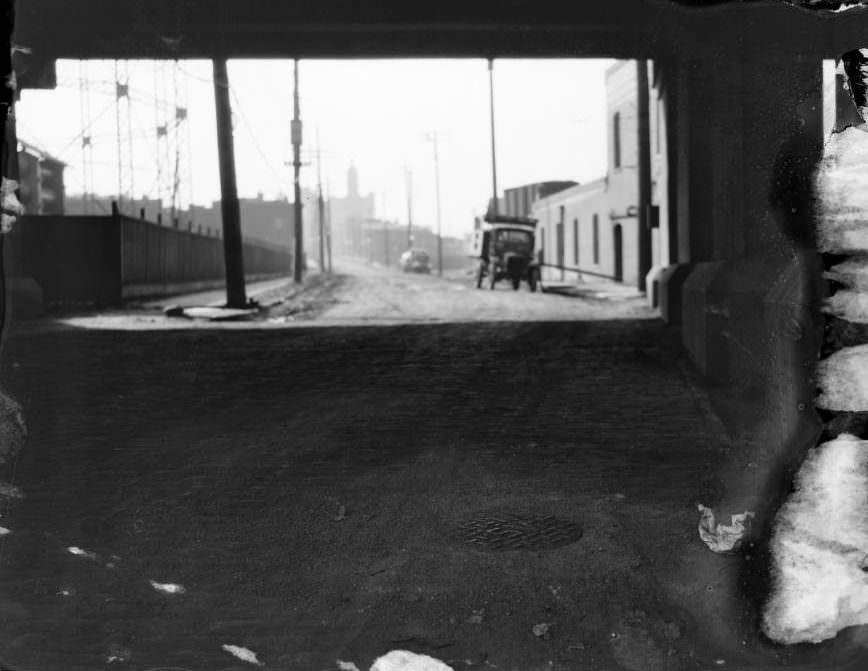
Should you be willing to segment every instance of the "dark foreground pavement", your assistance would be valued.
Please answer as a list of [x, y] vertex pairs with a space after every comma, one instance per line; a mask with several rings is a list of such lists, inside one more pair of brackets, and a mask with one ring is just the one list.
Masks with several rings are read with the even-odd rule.
[[[65, 331], [12, 338], [4, 347], [1, 372], [6, 388], [23, 404], [31, 432], [27, 448], [2, 475], [22, 490], [24, 499], [3, 501], [2, 525], [13, 532], [0, 540], [0, 657], [24, 670], [44, 671], [110, 668], [207, 670], [253, 668], [221, 648], [226, 644], [248, 647], [268, 669], [338, 669], [338, 659], [366, 668], [376, 656], [396, 647], [427, 653], [457, 668], [643, 670], [739, 668], [750, 660], [737, 632], [721, 632], [715, 623], [728, 561], [710, 553], [698, 539], [696, 501], [715, 502], [707, 476], [726, 443], [681, 366], [662, 326], [651, 320], [560, 323], [494, 323], [227, 331]], [[464, 542], [459, 532], [465, 522], [490, 514], [553, 515], [582, 526], [582, 538], [563, 547], [490, 551]], [[183, 585], [184, 594], [162, 594], [151, 582]], [[750, 632], [753, 622], [732, 624]]]

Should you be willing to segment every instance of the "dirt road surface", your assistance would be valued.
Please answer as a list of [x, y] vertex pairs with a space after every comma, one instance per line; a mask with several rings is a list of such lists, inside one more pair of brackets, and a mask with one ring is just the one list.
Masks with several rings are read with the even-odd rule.
[[673, 335], [636, 300], [601, 302], [502, 290], [478, 291], [466, 283], [351, 268], [306, 320], [288, 308], [257, 324], [215, 329], [151, 315], [143, 330], [130, 326], [143, 315], [101, 315], [66, 321], [64, 328], [13, 329], [0, 362], [3, 385], [23, 406], [31, 432], [25, 450], [1, 474], [22, 496], [3, 490], [0, 545], [0, 658], [20, 669], [38, 671], [254, 668], [222, 646], [247, 647], [267, 669], [333, 670], [351, 662], [364, 670], [385, 651], [398, 648], [433, 655], [457, 669], [591, 669], [605, 671], [777, 668], [780, 653], [754, 641], [752, 614], [727, 612], [726, 579], [733, 560], [711, 554], [698, 538], [696, 502], [715, 503], [708, 475], [728, 443], [682, 362]]
[[449, 282], [432, 275], [412, 274], [386, 270], [347, 260], [340, 260], [336, 269], [351, 278], [336, 296], [338, 303], [320, 315], [320, 322], [360, 322], [371, 323], [473, 321], [542, 321], [578, 319], [589, 320], [628, 317], [652, 317], [642, 298], [615, 301], [577, 300], [550, 293], [531, 293], [526, 283], [516, 292], [509, 282], [498, 283], [493, 291], [488, 288], [477, 289], [472, 275], [453, 273]]

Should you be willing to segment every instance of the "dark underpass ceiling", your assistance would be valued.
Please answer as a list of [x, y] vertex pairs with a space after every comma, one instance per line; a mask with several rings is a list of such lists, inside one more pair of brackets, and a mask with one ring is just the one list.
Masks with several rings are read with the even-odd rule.
[[704, 2], [693, 0], [509, 0], [368, 1], [336, 0], [274, 2], [267, 0], [18, 0], [15, 42], [31, 52], [18, 58], [22, 86], [38, 85], [40, 66], [57, 58], [204, 58], [222, 56], [238, 58], [457, 57], [661, 57], [672, 51], [701, 57], [712, 42], [753, 43], [761, 48], [790, 48], [830, 57], [862, 46], [868, 31], [868, 11], [864, 6], [845, 12], [831, 11], [845, 4], [828, 0]]

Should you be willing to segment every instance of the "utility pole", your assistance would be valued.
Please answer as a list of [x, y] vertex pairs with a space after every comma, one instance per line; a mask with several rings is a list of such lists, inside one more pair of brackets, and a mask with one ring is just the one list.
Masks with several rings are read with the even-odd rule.
[[384, 251], [385, 265], [387, 268], [390, 267], [389, 242], [389, 224], [388, 220], [384, 218], [383, 222], [384, 240]]
[[118, 209], [121, 213], [124, 210], [123, 203], [124, 190], [122, 149], [121, 126], [120, 100], [123, 95], [123, 89], [119, 79], [119, 68], [118, 61], [114, 60], [114, 67], [115, 89], [115, 102], [116, 124], [117, 168], [118, 191], [117, 200]]
[[227, 302], [227, 307], [242, 308], [247, 304], [243, 263], [243, 247], [240, 220], [240, 210], [237, 192], [229, 84], [226, 58], [218, 58], [213, 61], [213, 73], [218, 141], [218, 156], [221, 190], [221, 206]]
[[412, 173], [409, 168], [405, 168], [407, 199], [408, 233], [408, 249], [412, 249], [413, 245], [412, 224]]
[[303, 279], [303, 264], [304, 266], [302, 207], [300, 181], [300, 171], [301, 165], [300, 154], [302, 139], [302, 123], [300, 119], [299, 86], [299, 60], [294, 59], [294, 117], [291, 124], [293, 151], [294, 185], [294, 239], [295, 243], [294, 266], [294, 283], [301, 283]]
[[437, 233], [438, 276], [442, 276], [443, 272], [442, 255], [442, 239], [441, 216], [440, 182], [439, 171], [438, 143], [437, 132], [432, 132], [427, 135], [433, 143], [435, 178], [436, 211]]
[[494, 218], [496, 219], [498, 215], [498, 193], [497, 180], [496, 157], [495, 124], [494, 88], [493, 69], [494, 61], [492, 57], [488, 61], [490, 104], [491, 151], [492, 171], [493, 200], [492, 205]]
[[317, 129], [317, 148], [316, 152], [317, 158], [318, 203], [319, 250], [320, 273], [326, 272], [325, 261], [325, 221], [323, 191], [321, 169], [321, 157], [319, 131]]
[[332, 261], [332, 246], [333, 242], [332, 237], [332, 214], [329, 182], [327, 180], [325, 185], [326, 195], [326, 205], [325, 209], [326, 221], [326, 249], [328, 265], [328, 272], [331, 274], [333, 270]]
[[327, 237], [326, 241], [327, 245], [328, 271], [331, 274], [333, 270], [332, 259], [332, 220], [331, 201], [329, 196], [327, 203]]
[[384, 251], [384, 260], [386, 268], [390, 267], [389, 230], [389, 223], [386, 214], [386, 198], [385, 193], [381, 193], [382, 211], [381, 215], [383, 223]]

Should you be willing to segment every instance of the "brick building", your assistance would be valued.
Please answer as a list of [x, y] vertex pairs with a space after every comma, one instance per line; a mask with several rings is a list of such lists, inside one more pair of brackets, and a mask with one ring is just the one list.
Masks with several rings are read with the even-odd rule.
[[18, 180], [19, 184], [18, 197], [26, 214], [62, 214], [64, 210], [65, 193], [64, 178], [64, 171], [66, 164], [30, 143], [18, 140]]

